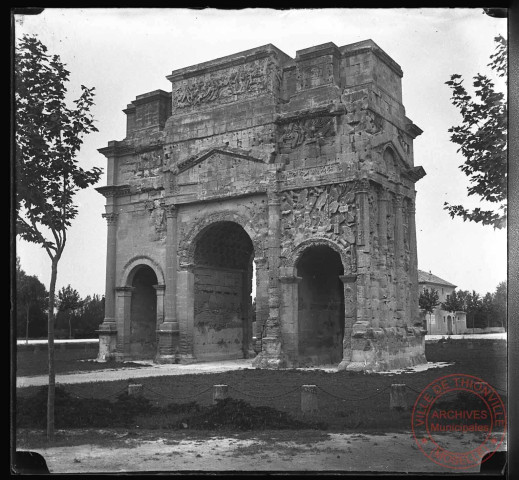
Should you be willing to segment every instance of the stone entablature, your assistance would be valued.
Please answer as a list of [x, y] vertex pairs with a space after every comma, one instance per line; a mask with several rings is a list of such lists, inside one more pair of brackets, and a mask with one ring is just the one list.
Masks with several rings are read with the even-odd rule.
[[[262, 350], [255, 362], [260, 367], [277, 367], [325, 361], [326, 355], [312, 339], [313, 314], [327, 302], [334, 305], [325, 316], [334, 326], [322, 331], [316, 323], [316, 336], [323, 335], [323, 344], [337, 345], [336, 335], [344, 335], [341, 368], [375, 370], [425, 361], [417, 302], [416, 243], [414, 220], [415, 183], [426, 173], [413, 162], [413, 141], [422, 131], [407, 118], [402, 103], [400, 67], [371, 40], [341, 47], [329, 43], [298, 51], [294, 60], [272, 45], [268, 45], [171, 72], [171, 93], [159, 90], [140, 95], [126, 107], [127, 135], [123, 141], [113, 141], [99, 151], [108, 158], [107, 185], [98, 189], [107, 199], [108, 236], [106, 318], [100, 330], [105, 337], [103, 356], [127, 357], [140, 348], [131, 332], [141, 314], [132, 298], [153, 298], [146, 283], [160, 276], [154, 264], [164, 272], [164, 288], [155, 289], [157, 324], [156, 361], [192, 361], [202, 358], [251, 354], [252, 335], [261, 339]], [[307, 256], [316, 251], [335, 273], [323, 283], [342, 286], [328, 299], [310, 279], [321, 267]], [[133, 287], [124, 273], [125, 266], [141, 258], [146, 272], [137, 277], [137, 293], [130, 294], [123, 289]], [[237, 263], [232, 261], [232, 272], [210, 255], [214, 243], [214, 252], [237, 251], [249, 252]], [[251, 287], [252, 261], [256, 267], [256, 323], [253, 332], [247, 300]], [[223, 311], [233, 312], [227, 338]], [[298, 291], [311, 296], [315, 305], [298, 297]], [[213, 258], [207, 265], [200, 265], [200, 258]], [[237, 327], [237, 318], [243, 318], [243, 331]], [[210, 322], [211, 314], [220, 321]], [[226, 297], [230, 305], [221, 306]]]

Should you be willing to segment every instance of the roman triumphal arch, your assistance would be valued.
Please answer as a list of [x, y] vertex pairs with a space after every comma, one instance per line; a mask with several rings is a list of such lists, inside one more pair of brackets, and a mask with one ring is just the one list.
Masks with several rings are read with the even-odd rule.
[[426, 174], [421, 166], [414, 166], [413, 140], [423, 132], [406, 116], [402, 102], [401, 67], [371, 40], [338, 47], [331, 42], [298, 51], [293, 59], [271, 44], [171, 72], [171, 91], [156, 90], [136, 97], [126, 108], [126, 137], [98, 150], [108, 159], [107, 185], [97, 190], [106, 197], [107, 247], [105, 318], [100, 327], [99, 360], [149, 358], [162, 363], [205, 361], [255, 357], [252, 365], [263, 368], [334, 364], [340, 369], [375, 371], [425, 362], [424, 336], [419, 315], [415, 220], [415, 183]]

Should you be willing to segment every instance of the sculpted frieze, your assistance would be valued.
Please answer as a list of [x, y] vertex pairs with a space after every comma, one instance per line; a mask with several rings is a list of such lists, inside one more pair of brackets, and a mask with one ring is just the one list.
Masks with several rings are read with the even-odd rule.
[[263, 59], [230, 68], [217, 72], [186, 80], [174, 87], [172, 96], [174, 109], [179, 109], [228, 100], [232, 101], [237, 97], [246, 95], [253, 96], [278, 86], [281, 78], [277, 68], [271, 59]]
[[331, 115], [326, 115], [317, 117], [305, 118], [296, 120], [281, 126], [280, 142], [280, 148], [284, 150], [296, 148], [305, 143], [316, 142], [321, 142], [328, 137], [332, 137], [336, 134], [335, 117]]

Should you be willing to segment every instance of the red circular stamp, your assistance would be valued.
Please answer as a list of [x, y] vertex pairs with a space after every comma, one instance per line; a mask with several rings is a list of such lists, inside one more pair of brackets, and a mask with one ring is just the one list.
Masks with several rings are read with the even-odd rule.
[[439, 378], [428, 385], [420, 393], [414, 405], [412, 415], [412, 429], [415, 440], [419, 448], [429, 459], [439, 465], [452, 469], [468, 469], [476, 466], [487, 460], [499, 449], [506, 437], [506, 416], [505, 405], [496, 390], [482, 379], [474, 376], [462, 374], [452, 374]]

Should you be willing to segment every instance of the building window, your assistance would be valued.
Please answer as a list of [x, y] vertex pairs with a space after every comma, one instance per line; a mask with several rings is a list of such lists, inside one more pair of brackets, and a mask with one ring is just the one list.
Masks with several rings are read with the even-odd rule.
[[446, 300], [449, 301], [450, 295], [446, 295]]

